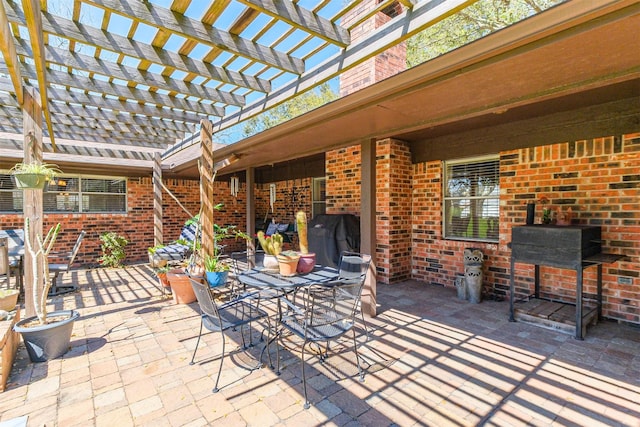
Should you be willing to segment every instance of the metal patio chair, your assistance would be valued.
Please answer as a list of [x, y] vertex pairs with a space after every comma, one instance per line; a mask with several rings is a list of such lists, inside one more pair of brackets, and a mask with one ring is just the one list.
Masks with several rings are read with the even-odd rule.
[[[204, 327], [211, 332], [220, 332], [222, 339], [222, 350], [220, 363], [213, 392], [217, 394], [219, 390], [218, 385], [224, 361], [226, 336], [225, 332], [239, 328], [243, 346], [246, 350], [246, 344], [244, 334], [244, 328], [247, 324], [251, 329], [251, 323], [266, 317], [268, 322], [267, 313], [259, 307], [260, 299], [258, 295], [252, 294], [239, 295], [225, 302], [217, 301], [214, 296], [214, 292], [208, 285], [189, 278], [199, 304], [201, 315], [201, 324], [196, 344], [190, 364], [194, 364], [195, 357]], [[261, 367], [260, 362], [256, 368]]]
[[50, 259], [62, 259], [65, 261], [61, 263], [48, 263], [49, 274], [53, 274], [52, 281], [52, 285], [49, 292], [49, 297], [74, 291], [78, 288], [74, 285], [58, 285], [58, 279], [61, 274], [69, 271], [78, 253], [86, 232], [82, 229], [73, 247], [71, 252], [53, 253], [48, 254]]
[[[371, 261], [371, 256], [369, 255], [353, 252], [344, 251], [341, 255], [338, 267], [339, 276], [337, 280], [342, 283], [358, 283], [364, 285]], [[367, 341], [369, 340], [369, 333], [360, 301], [359, 300], [358, 309], [360, 312]]]
[[[301, 303], [297, 304], [283, 297], [278, 299], [279, 328], [278, 335], [281, 341], [285, 331], [292, 333], [303, 340], [301, 347], [301, 358], [304, 394], [305, 399], [304, 408], [308, 409], [310, 405], [307, 392], [305, 365], [305, 349], [308, 344], [316, 343], [320, 348], [320, 344], [325, 343], [325, 352], [320, 351], [320, 359], [323, 363], [329, 351], [329, 342], [337, 340], [350, 331], [353, 331], [353, 347], [356, 358], [360, 381], [364, 383], [364, 372], [361, 367], [357, 348], [356, 331], [354, 327], [356, 314], [360, 301], [362, 286], [362, 281], [335, 283], [329, 286], [322, 284], [311, 285], [304, 289], [302, 297], [295, 299]], [[280, 371], [279, 343], [276, 347], [277, 373]]]

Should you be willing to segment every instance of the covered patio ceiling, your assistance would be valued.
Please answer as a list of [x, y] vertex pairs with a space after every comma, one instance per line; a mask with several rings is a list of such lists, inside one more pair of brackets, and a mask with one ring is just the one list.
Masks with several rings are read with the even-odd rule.
[[[362, 0], [347, 2], [341, 0], [277, 1], [249, 0], [198, 1], [184, 0], [162, 1], [88, 0], [0, 0], [0, 47], [3, 59], [0, 63], [0, 132], [16, 135], [0, 138], [0, 157], [15, 157], [22, 132], [23, 87], [34, 87], [43, 110], [45, 147], [52, 154], [44, 159], [65, 163], [69, 154], [91, 156], [96, 163], [122, 167], [122, 160], [151, 161], [155, 152], [161, 152], [197, 131], [201, 120], [208, 119], [219, 129], [231, 126], [317, 86], [471, 4], [477, 0], [441, 0], [416, 2], [412, 0], [382, 0], [371, 10], [362, 13], [348, 26], [341, 26], [344, 16], [360, 5]], [[378, 33], [352, 44], [350, 31], [375, 14], [398, 5], [404, 10]]]

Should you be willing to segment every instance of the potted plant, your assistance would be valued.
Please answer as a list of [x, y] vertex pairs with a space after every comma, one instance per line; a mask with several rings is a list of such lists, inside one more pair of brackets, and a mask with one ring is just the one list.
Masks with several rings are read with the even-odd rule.
[[17, 188], [24, 189], [43, 189], [47, 181], [51, 180], [58, 174], [62, 173], [56, 165], [36, 162], [29, 163], [18, 163], [11, 168], [10, 172], [13, 177]]
[[263, 261], [263, 266], [265, 270], [275, 272], [279, 271], [279, 265], [277, 257], [282, 251], [283, 245], [283, 236], [278, 233], [268, 236], [265, 235], [264, 231], [259, 231], [257, 234], [258, 239], [262, 248], [265, 253]]
[[316, 257], [315, 253], [309, 253], [307, 233], [307, 217], [305, 211], [299, 211], [296, 215], [296, 219], [300, 250], [300, 258], [297, 267], [297, 272], [303, 274], [311, 272], [315, 267], [316, 261]]
[[153, 268], [161, 268], [166, 266], [168, 261], [164, 259], [155, 259], [154, 256], [157, 250], [161, 249], [162, 248], [166, 246], [164, 245], [155, 245], [157, 246], [150, 247], [148, 248], [149, 260], [150, 266]]
[[169, 289], [170, 291], [170, 285], [169, 281], [167, 277], [167, 273], [171, 268], [170, 266], [166, 265], [166, 263], [161, 267], [157, 267], [153, 269], [154, 275], [159, 278], [158, 279], [160, 283], [164, 289]]
[[297, 268], [300, 257], [299, 253], [295, 251], [284, 251], [277, 255], [279, 267], [279, 271], [281, 276], [294, 276], [297, 272]]
[[46, 301], [52, 282], [50, 278], [47, 257], [50, 252], [57, 237], [60, 227], [59, 223], [49, 230], [44, 240], [39, 234], [35, 236], [35, 249], [29, 240], [30, 230], [29, 218], [25, 218], [25, 249], [31, 256], [33, 274], [32, 295], [36, 316], [30, 317], [17, 322], [14, 327], [15, 331], [21, 333], [31, 361], [36, 362], [41, 362], [60, 357], [68, 351], [74, 322], [80, 316], [76, 310], [66, 310], [47, 313]]
[[222, 260], [221, 260], [219, 256], [206, 256], [204, 260], [204, 268], [207, 281], [210, 287], [217, 287], [225, 284], [227, 280], [230, 268], [228, 264]]
[[[226, 283], [230, 267], [227, 260], [223, 259], [221, 241], [232, 238], [236, 239], [241, 238], [245, 240], [250, 240], [249, 236], [245, 233], [239, 230], [233, 225], [223, 226], [213, 223], [213, 237], [214, 241], [213, 254], [204, 256], [204, 270], [206, 275], [207, 281], [211, 287], [216, 287]], [[223, 204], [218, 204], [213, 209], [220, 210]]]

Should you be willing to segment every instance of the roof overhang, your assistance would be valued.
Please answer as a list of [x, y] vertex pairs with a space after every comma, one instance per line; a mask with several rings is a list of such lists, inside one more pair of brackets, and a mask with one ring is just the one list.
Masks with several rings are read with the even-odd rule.
[[[220, 170], [225, 174], [307, 156], [373, 139], [395, 138], [413, 142], [428, 143], [430, 139], [456, 131], [475, 129], [562, 112], [570, 109], [625, 99], [632, 101], [640, 96], [640, 5], [634, 1], [611, 2], [571, 2], [561, 5], [437, 58], [242, 141], [215, 150], [214, 155], [219, 160], [233, 155], [237, 160]], [[184, 173], [195, 166], [195, 160], [184, 157], [179, 170]], [[638, 108], [631, 107], [629, 122], [640, 128]]]

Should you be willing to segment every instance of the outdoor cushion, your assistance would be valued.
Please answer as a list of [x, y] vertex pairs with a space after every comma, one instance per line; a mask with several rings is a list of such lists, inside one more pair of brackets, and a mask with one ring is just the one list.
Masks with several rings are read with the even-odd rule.
[[157, 249], [153, 256], [154, 260], [177, 261], [185, 260], [191, 254], [191, 244], [195, 239], [197, 228], [197, 224], [184, 225], [179, 238], [185, 240], [190, 243], [187, 245], [179, 243], [173, 243], [164, 247]]
[[269, 223], [269, 224], [265, 233], [268, 236], [270, 236], [274, 234], [278, 231], [278, 224], [276, 223]]

